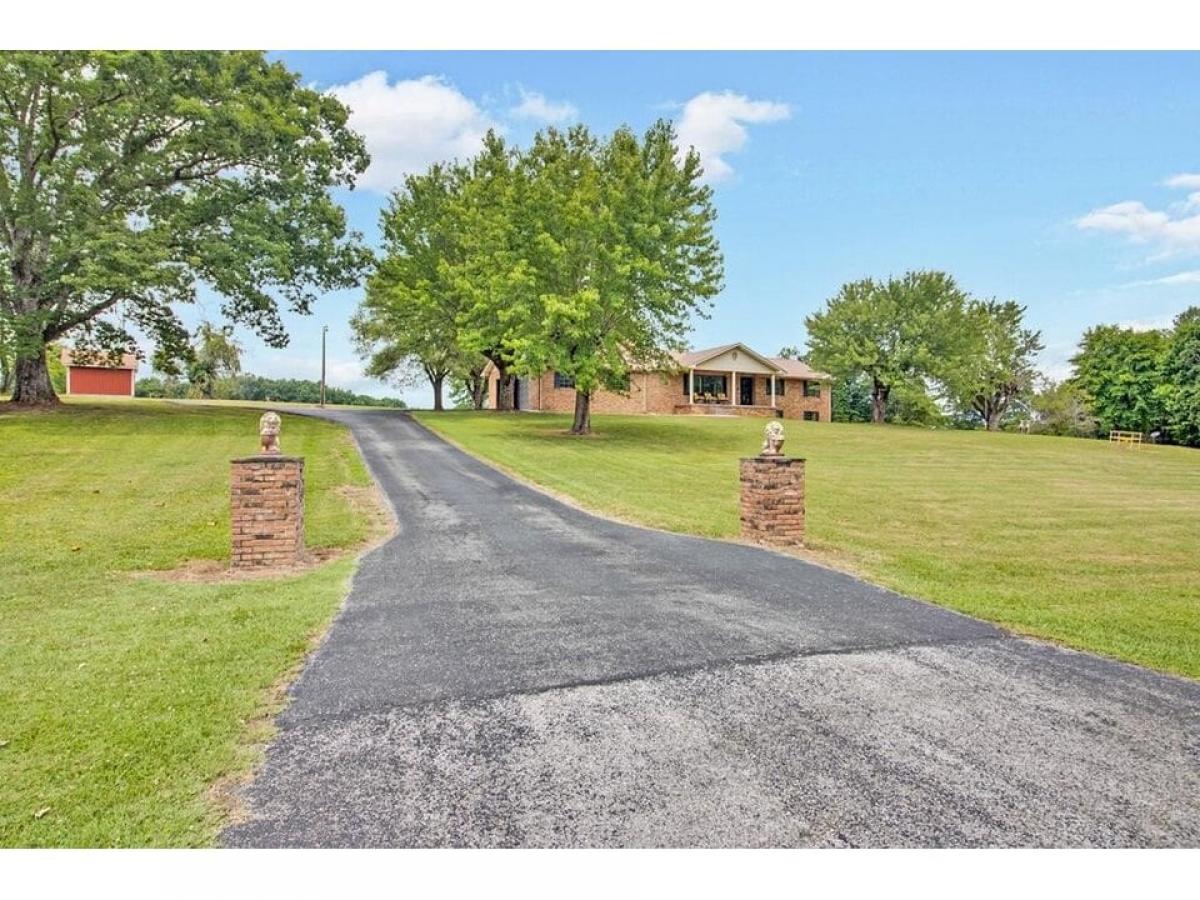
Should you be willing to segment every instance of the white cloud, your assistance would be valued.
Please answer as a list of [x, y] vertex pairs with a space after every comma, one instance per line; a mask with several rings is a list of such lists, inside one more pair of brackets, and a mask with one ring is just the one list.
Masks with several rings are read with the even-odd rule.
[[334, 86], [329, 92], [351, 108], [350, 126], [365, 137], [372, 162], [359, 182], [365, 188], [386, 192], [398, 186], [406, 174], [424, 171], [432, 163], [471, 156], [477, 151], [488, 129], [496, 126], [479, 106], [440, 76], [431, 75], [389, 84], [385, 71], [375, 71], [347, 84]]
[[1174, 316], [1170, 314], [1166, 314], [1148, 318], [1130, 319], [1117, 322], [1118, 326], [1136, 331], [1148, 331], [1168, 329], [1173, 327]]
[[705, 168], [705, 179], [710, 182], [724, 181], [733, 174], [732, 166], [724, 159], [724, 155], [739, 151], [749, 139], [745, 124], [769, 123], [790, 118], [790, 110], [787, 104], [770, 101], [754, 100], [729, 91], [719, 93], [704, 92], [685, 102], [677, 128], [680, 149], [684, 152], [694, 146]]
[[[1195, 212], [1200, 206], [1200, 192], [1193, 192], [1184, 202], [1172, 205], [1168, 210], [1152, 210], [1140, 201], [1126, 201], [1094, 210], [1076, 220], [1074, 225], [1081, 230], [1123, 235], [1133, 243], [1156, 245], [1160, 256], [1200, 253], [1200, 213]], [[1166, 186], [1186, 189], [1200, 186], [1200, 174], [1180, 174], [1166, 180]]]
[[1168, 187], [1192, 190], [1200, 190], [1200, 173], [1180, 173], [1165, 180], [1163, 184]]
[[547, 123], [558, 123], [578, 119], [578, 108], [566, 101], [550, 101], [543, 94], [518, 86], [521, 102], [508, 111], [513, 118], [532, 120]]
[[1200, 270], [1189, 270], [1163, 277], [1153, 279], [1130, 282], [1121, 287], [1137, 287], [1162, 285], [1167, 286], [1200, 284]]

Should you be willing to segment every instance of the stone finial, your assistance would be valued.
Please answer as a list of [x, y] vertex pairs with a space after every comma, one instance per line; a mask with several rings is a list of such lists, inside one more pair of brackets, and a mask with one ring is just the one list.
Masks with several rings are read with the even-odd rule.
[[261, 416], [259, 422], [259, 432], [261, 440], [261, 447], [260, 454], [265, 455], [279, 455], [281, 451], [279, 445], [279, 436], [281, 428], [281, 418], [277, 413], [270, 411]]
[[760, 455], [772, 457], [783, 456], [782, 449], [784, 441], [784, 430], [782, 425], [778, 420], [773, 420], [766, 425], [764, 432], [764, 441]]

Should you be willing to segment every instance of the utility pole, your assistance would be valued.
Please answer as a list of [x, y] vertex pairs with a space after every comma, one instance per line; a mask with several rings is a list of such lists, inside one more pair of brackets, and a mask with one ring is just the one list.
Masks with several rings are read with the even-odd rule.
[[321, 372], [320, 395], [320, 407], [324, 409], [326, 401], [326, 336], [328, 329], [328, 325], [322, 326], [321, 355]]

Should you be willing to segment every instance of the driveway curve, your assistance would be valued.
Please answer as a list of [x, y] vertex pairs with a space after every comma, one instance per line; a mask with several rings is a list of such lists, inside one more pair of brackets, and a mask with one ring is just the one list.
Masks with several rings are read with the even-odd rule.
[[1006, 634], [987, 624], [798, 560], [758, 548], [631, 527], [590, 515], [522, 485], [445, 443], [402, 412], [330, 411], [323, 415], [350, 426], [399, 523], [398, 534], [363, 559], [345, 606], [296, 683], [263, 767], [245, 793], [247, 816], [221, 837], [228, 846], [1195, 846], [1200, 843], [1200, 684]]

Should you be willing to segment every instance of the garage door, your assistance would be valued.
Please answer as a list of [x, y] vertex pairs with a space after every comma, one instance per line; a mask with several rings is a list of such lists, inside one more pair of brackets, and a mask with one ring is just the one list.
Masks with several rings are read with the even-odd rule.
[[71, 367], [69, 388], [71, 394], [84, 394], [129, 396], [132, 376], [132, 371], [127, 369]]

